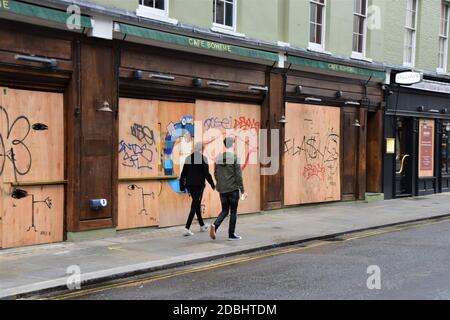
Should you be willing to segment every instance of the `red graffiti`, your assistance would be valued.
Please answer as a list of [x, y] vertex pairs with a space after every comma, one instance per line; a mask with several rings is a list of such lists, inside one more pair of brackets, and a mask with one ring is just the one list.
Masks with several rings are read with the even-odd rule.
[[326, 172], [325, 168], [322, 164], [318, 164], [312, 165], [314, 164], [309, 164], [304, 167], [303, 175], [307, 180], [315, 176], [322, 180], [324, 180], [325, 176], [325, 172]]
[[246, 130], [255, 129], [259, 130], [260, 128], [260, 122], [255, 120], [256, 119], [252, 119], [242, 116], [237, 119], [234, 119], [234, 129], [239, 129]]

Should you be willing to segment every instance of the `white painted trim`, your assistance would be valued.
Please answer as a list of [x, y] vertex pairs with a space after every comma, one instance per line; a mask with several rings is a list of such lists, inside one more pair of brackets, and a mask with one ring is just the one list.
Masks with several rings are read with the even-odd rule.
[[[308, 50], [324, 53], [328, 53], [325, 51], [326, 37], [326, 32], [327, 4], [327, 0], [324, 0], [323, 6], [322, 17], [322, 43], [320, 44], [308, 42]], [[309, 10], [312, 10], [311, 9], [311, 2], [317, 2], [314, 0], [309, 0]], [[311, 19], [309, 18], [308, 25], [309, 23], [309, 28], [311, 28]], [[312, 30], [309, 30], [308, 39], [310, 36], [310, 31]], [[309, 16], [310, 16], [310, 11], [309, 12]]]
[[[415, 16], [415, 24], [414, 22], [415, 28], [413, 29], [405, 26], [405, 34], [403, 46], [403, 66], [410, 67], [415, 67], [416, 55], [417, 32], [418, 26], [417, 24], [419, 12], [419, 0], [416, 1]], [[412, 44], [412, 50], [411, 54], [412, 58], [412, 62], [411, 63], [407, 62], [405, 62], [405, 52], [406, 34], [406, 29], [413, 30], [414, 34]], [[413, 0], [406, 0], [409, 1], [415, 1]]]
[[[236, 33], [233, 35], [242, 36], [242, 34], [237, 32], [237, 4], [238, 6], [237, 0], [233, 0], [233, 26], [231, 27], [227, 25], [214, 22], [215, 18], [213, 15], [213, 19], [212, 26], [211, 30], [213, 31], [225, 33], [227, 32], [213, 30], [213, 28], [218, 29], [230, 31]], [[215, 3], [213, 0], [213, 5], [214, 7]], [[216, 10], [212, 11], [215, 12]]]
[[325, 51], [323, 47], [317, 44], [313, 43], [309, 43], [309, 44], [307, 48], [308, 51], [316, 52], [318, 53], [330, 55], [333, 53], [326, 51]]
[[356, 60], [360, 60], [368, 62], [373, 62], [373, 60], [369, 58], [366, 57], [365, 54], [358, 52], [356, 52], [352, 51], [350, 58]]
[[157, 9], [145, 6], [139, 4], [139, 6], [136, 10], [136, 15], [147, 18], [155, 20], [172, 24], [178, 24], [178, 20], [169, 17], [169, 1], [165, 0], [165, 10]]
[[213, 23], [213, 25], [210, 29], [211, 31], [220, 33], [234, 36], [239, 37], [246, 37], [246, 35], [241, 33], [239, 33], [229, 29], [230, 28], [223, 28], [222, 25]]
[[[443, 68], [437, 68], [437, 73], [441, 74], [445, 74], [447, 73], [448, 65], [448, 57], [449, 35], [450, 15], [450, 3], [442, 3], [447, 6], [447, 31], [446, 44], [444, 47], [444, 63]], [[439, 42], [442, 37], [440, 33], [439, 35]]]
[[[356, 52], [352, 51], [351, 57], [352, 59], [363, 60], [371, 61], [371, 59], [366, 58], [367, 35], [367, 29], [368, 9], [368, 2], [370, 1], [365, 1], [366, 6], [365, 11], [364, 22], [363, 31], [363, 35], [362, 52]], [[362, 17], [362, 15], [358, 13], [355, 12], [355, 7], [353, 10], [353, 14], [352, 18], [354, 19], [354, 17], [357, 13], [357, 15]], [[353, 36], [354, 30], [352, 30], [352, 38], [353, 40]], [[352, 42], [352, 46], [353, 48], [353, 44]]]

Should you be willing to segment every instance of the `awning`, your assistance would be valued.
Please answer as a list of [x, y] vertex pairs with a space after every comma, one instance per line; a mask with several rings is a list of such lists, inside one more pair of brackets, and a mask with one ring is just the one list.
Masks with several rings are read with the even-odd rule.
[[368, 78], [372, 77], [372, 79], [380, 79], [384, 80], [386, 75], [384, 71], [380, 71], [359, 67], [340, 64], [300, 57], [294, 56], [288, 56], [288, 63], [308, 68], [324, 70], [325, 71], [352, 75], [360, 77], [364, 77]]
[[276, 62], [279, 58], [277, 53], [270, 52], [232, 45], [208, 40], [169, 33], [151, 29], [131, 25], [122, 23], [115, 23], [115, 31], [119, 32], [128, 36], [132, 36], [170, 44], [196, 49], [206, 50], [211, 52], [215, 52], [227, 55], [236, 55], [249, 58], [266, 60]]
[[[12, 0], [0, 0], [0, 13], [8, 13], [46, 20], [52, 22], [66, 24], [70, 17], [71, 17], [71, 13], [67, 13], [67, 12], [49, 8], [21, 2]], [[91, 18], [86, 16], [80, 16], [80, 26], [83, 28], [92, 28]]]

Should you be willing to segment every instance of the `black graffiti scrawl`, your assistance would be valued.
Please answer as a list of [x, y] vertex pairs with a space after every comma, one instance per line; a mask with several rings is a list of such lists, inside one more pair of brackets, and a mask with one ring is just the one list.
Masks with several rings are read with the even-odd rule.
[[[14, 175], [15, 182], [18, 182], [17, 176], [25, 176], [30, 172], [32, 165], [32, 157], [31, 152], [26, 143], [31, 131], [41, 131], [48, 130], [48, 126], [42, 123], [38, 123], [31, 125], [29, 119], [23, 115], [19, 116], [11, 122], [8, 112], [3, 106], [0, 106], [0, 117], [1, 121], [0, 128], [0, 176], [2, 176], [7, 162], [11, 163]], [[18, 189], [14, 189], [11, 194], [11, 197], [18, 200], [28, 197], [32, 197], [32, 206], [31, 210], [32, 222], [26, 232], [33, 230], [37, 232], [35, 222], [35, 204], [45, 204], [50, 210], [52, 206], [52, 199], [49, 197], [43, 200], [35, 200], [35, 196], [24, 190]]]

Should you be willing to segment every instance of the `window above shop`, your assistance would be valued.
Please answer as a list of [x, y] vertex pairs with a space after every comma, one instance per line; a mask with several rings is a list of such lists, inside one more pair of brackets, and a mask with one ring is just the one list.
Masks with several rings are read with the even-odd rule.
[[405, 35], [404, 46], [404, 57], [403, 66], [414, 67], [415, 63], [416, 43], [417, 20], [418, 10], [418, 0], [407, 0], [406, 13]]
[[176, 24], [179, 22], [175, 19], [171, 19], [168, 15], [169, 10], [169, 0], [139, 0], [139, 6], [135, 13], [140, 16], [168, 23]]
[[354, 3], [353, 26], [353, 44], [352, 53], [351, 57], [355, 59], [365, 59], [366, 53], [367, 24], [367, 0], [355, 0]]
[[308, 49], [315, 51], [323, 51], [325, 48], [325, 32], [326, 4], [326, 0], [310, 0], [310, 19], [309, 24], [310, 28], [309, 43]]
[[441, 10], [441, 18], [439, 38], [438, 61], [438, 65], [437, 72], [442, 73], [447, 73], [448, 49], [448, 43], [449, 21], [449, 4], [443, 0]]
[[237, 0], [213, 0], [213, 24], [211, 30], [217, 32], [224, 33], [236, 36], [246, 36], [236, 32], [236, 27], [237, 5]]

